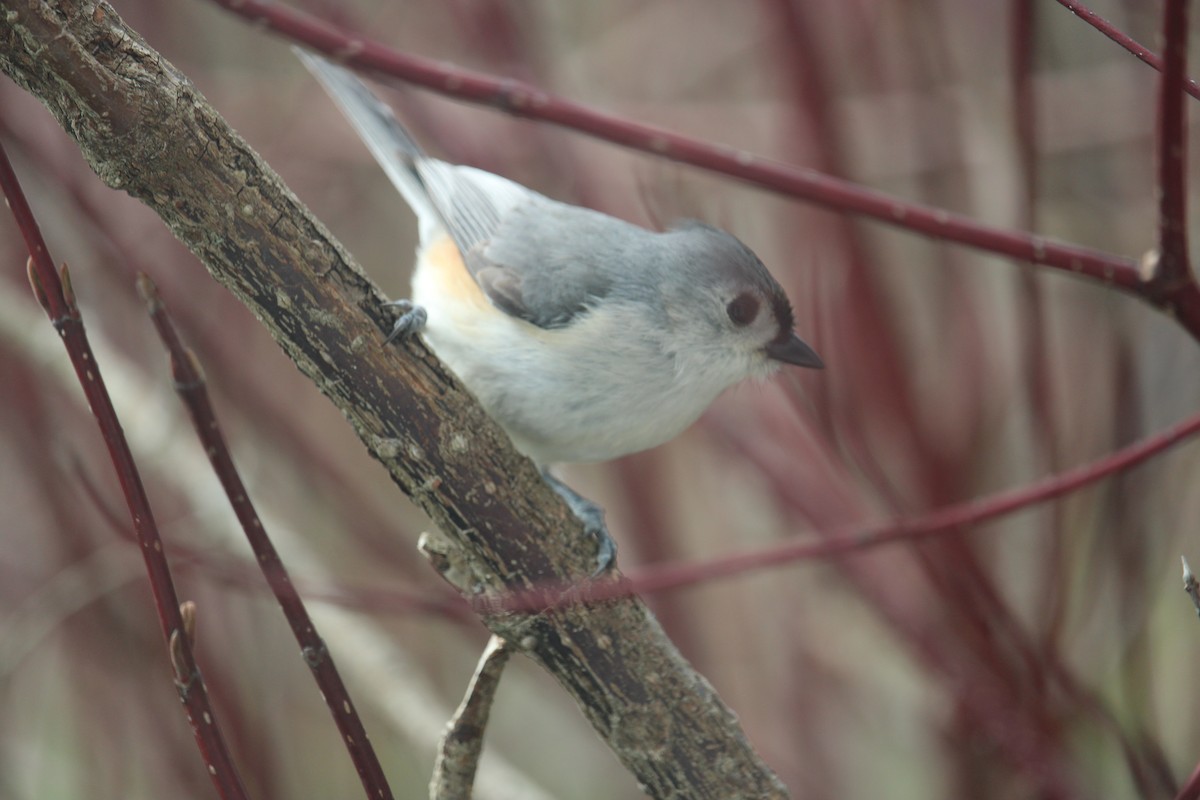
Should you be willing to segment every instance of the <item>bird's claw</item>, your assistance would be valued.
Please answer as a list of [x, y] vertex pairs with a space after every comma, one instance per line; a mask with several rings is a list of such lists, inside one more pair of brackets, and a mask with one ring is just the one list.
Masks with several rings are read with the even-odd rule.
[[604, 512], [601, 507], [580, 495], [570, 487], [554, 476], [546, 469], [542, 473], [546, 481], [563, 500], [575, 515], [583, 522], [585, 533], [596, 541], [597, 551], [597, 566], [590, 577], [594, 578], [599, 577], [614, 567], [617, 549], [616, 544], [607, 530], [604, 518]]
[[427, 319], [427, 311], [421, 306], [417, 305], [410, 300], [402, 299], [383, 303], [385, 307], [399, 309], [401, 313], [394, 323], [392, 330], [386, 338], [384, 343], [390, 343], [397, 339], [403, 339], [420, 332], [425, 326]]

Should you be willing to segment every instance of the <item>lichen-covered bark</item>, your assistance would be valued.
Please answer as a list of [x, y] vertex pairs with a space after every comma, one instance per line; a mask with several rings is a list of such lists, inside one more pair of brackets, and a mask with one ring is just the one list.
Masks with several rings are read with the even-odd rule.
[[[337, 242], [181, 74], [127, 27], [108, 4], [77, 0], [0, 0], [0, 68], [43, 102], [77, 142], [94, 170], [108, 185], [128, 192], [149, 205], [219, 280], [254, 311], [293, 360], [344, 413], [372, 454], [387, 466], [399, 486], [430, 515], [441, 531], [437, 544], [447, 558], [469, 566], [470, 575], [458, 582], [465, 591], [495, 590], [588, 574], [594, 554], [578, 523], [476, 403], [419, 341], [396, 347], [380, 346], [391, 319], [380, 307], [381, 295]], [[652, 796], [666, 798], [784, 797], [784, 789], [751, 749], [737, 723], [706, 682], [685, 663], [641, 601], [622, 599], [540, 615], [500, 614], [484, 618], [487, 626], [548, 669], [577, 700], [591, 723]]]

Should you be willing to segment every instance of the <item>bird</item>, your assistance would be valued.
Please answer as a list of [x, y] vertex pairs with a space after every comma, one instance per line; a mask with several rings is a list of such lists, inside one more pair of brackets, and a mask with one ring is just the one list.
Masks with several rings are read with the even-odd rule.
[[820, 356], [794, 331], [794, 312], [786, 293], [753, 251], [730, 233], [696, 220], [683, 221], [657, 232], [597, 211], [557, 201], [511, 180], [474, 167], [449, 163], [427, 155], [388, 107], [351, 71], [299, 48], [293, 50], [331, 96], [417, 217], [419, 237], [411, 298], [388, 303], [399, 312], [387, 341], [419, 334], [501, 426], [517, 450], [530, 457], [598, 543], [598, 574], [612, 565], [616, 552], [600, 507], [575, 492], [549, 470], [557, 464], [605, 461], [660, 445], [688, 428], [724, 390], [749, 378], [766, 378], [783, 365], [822, 369]]

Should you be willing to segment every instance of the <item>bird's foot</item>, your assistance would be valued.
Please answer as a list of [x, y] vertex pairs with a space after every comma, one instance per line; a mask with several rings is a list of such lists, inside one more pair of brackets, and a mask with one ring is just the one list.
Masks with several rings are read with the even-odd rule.
[[571, 510], [584, 524], [585, 533], [596, 541], [597, 551], [597, 566], [591, 577], [596, 578], [614, 568], [617, 548], [616, 543], [608, 532], [604, 519], [604, 512], [602, 508], [579, 494], [547, 470], [543, 470], [542, 475], [549, 485], [566, 503]]
[[405, 339], [421, 331], [425, 326], [427, 319], [427, 311], [421, 306], [417, 305], [410, 300], [402, 299], [383, 303], [385, 307], [398, 309], [401, 313], [394, 323], [392, 330], [384, 342], [389, 343], [397, 339]]

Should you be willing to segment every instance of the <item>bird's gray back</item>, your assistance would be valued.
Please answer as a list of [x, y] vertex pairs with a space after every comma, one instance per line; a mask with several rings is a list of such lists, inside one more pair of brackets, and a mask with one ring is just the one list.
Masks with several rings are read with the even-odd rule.
[[468, 266], [489, 296], [503, 309], [542, 328], [562, 327], [600, 301], [637, 300], [651, 305], [658, 292], [657, 280], [665, 254], [659, 235], [611, 216], [537, 196], [509, 210], [484, 246], [468, 254]]

